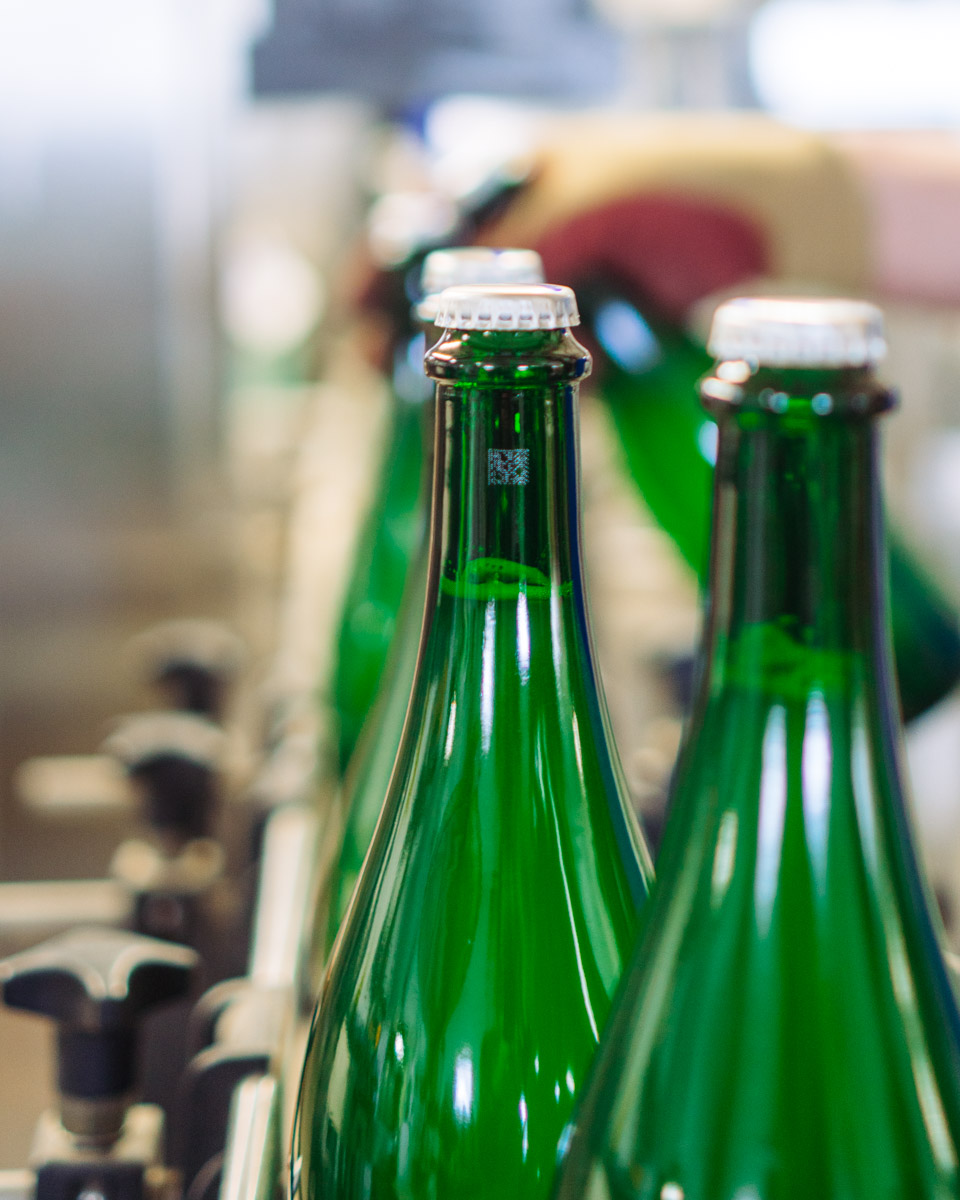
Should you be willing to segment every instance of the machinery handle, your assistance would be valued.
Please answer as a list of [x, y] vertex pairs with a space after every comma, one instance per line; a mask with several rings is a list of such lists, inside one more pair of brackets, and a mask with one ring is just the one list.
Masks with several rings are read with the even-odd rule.
[[59, 1086], [64, 1095], [94, 1099], [125, 1094], [133, 1084], [137, 1027], [141, 1015], [157, 1005], [187, 993], [195, 976], [199, 957], [189, 948], [117, 930], [89, 928], [74, 930], [0, 962], [0, 993], [7, 1006], [49, 1017], [58, 1024]]
[[187, 839], [209, 835], [217, 799], [218, 777], [224, 743], [223, 731], [206, 718], [182, 712], [161, 711], [129, 716], [120, 722], [105, 743], [105, 749], [119, 760], [142, 795], [147, 823], [154, 829]]

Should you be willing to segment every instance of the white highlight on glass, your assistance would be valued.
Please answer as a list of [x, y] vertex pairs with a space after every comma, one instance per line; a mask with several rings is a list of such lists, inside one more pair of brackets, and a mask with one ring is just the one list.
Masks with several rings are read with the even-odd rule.
[[460, 1124], [468, 1123], [472, 1114], [474, 1095], [474, 1067], [469, 1047], [460, 1051], [455, 1061], [454, 1076], [454, 1091], [453, 1102], [454, 1112]]
[[708, 420], [702, 423], [697, 434], [698, 448], [704, 460], [712, 466], [716, 464], [718, 443], [718, 428], [715, 422]]
[[496, 610], [495, 601], [491, 600], [486, 604], [482, 652], [481, 704], [481, 743], [483, 753], [488, 753], [491, 747], [494, 700]]
[[851, 745], [851, 777], [862, 851], [871, 870], [876, 871], [878, 867], [878, 841], [875, 817], [875, 780], [872, 762], [872, 750], [869, 737], [866, 710], [861, 697], [855, 704]]
[[786, 710], [781, 704], [771, 708], [767, 721], [762, 748], [762, 774], [759, 806], [757, 858], [754, 889], [754, 897], [758, 929], [762, 935], [769, 930], [780, 862], [787, 798], [786, 746]]
[[571, 724], [574, 750], [579, 773], [583, 775], [583, 765], [582, 748], [578, 721], [575, 712], [571, 719]]
[[825, 883], [826, 852], [830, 805], [830, 789], [832, 774], [832, 749], [826, 704], [822, 694], [815, 692], [808, 698], [803, 742], [801, 767], [803, 803], [806, 839], [810, 850], [811, 863], [815, 876], [819, 876], [821, 885]]
[[451, 758], [455, 734], [457, 711], [456, 699], [451, 699], [450, 712], [444, 750], [444, 762], [448, 763]]
[[517, 603], [517, 642], [518, 666], [521, 682], [525, 684], [529, 682], [531, 650], [530, 624], [527, 597], [525, 593], [521, 591], [518, 596]]
[[711, 905], [717, 908], [722, 901], [733, 874], [738, 836], [738, 814], [732, 809], [722, 815], [716, 846], [711, 881]]

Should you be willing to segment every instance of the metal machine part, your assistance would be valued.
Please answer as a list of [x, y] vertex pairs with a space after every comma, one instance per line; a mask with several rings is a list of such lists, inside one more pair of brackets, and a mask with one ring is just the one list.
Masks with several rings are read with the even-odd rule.
[[154, 1105], [134, 1105], [128, 1112], [123, 1133], [107, 1150], [80, 1146], [64, 1132], [53, 1113], [45, 1113], [39, 1122], [31, 1154], [35, 1167], [0, 1171], [0, 1200], [97, 1200], [109, 1196], [111, 1200], [178, 1200], [180, 1189], [179, 1174], [162, 1163], [163, 1129], [163, 1112]]
[[184, 712], [162, 711], [132, 715], [120, 721], [105, 743], [105, 749], [123, 765], [140, 796], [146, 821], [154, 835], [174, 851], [193, 838], [204, 837], [211, 833], [218, 797], [218, 772], [224, 748], [224, 735], [217, 725], [204, 717]]
[[91, 928], [75, 930], [0, 962], [0, 993], [7, 1006], [51, 1017], [57, 1024], [58, 1089], [61, 1099], [60, 1122], [67, 1134], [86, 1145], [111, 1145], [121, 1137], [128, 1100], [135, 1083], [137, 1028], [144, 1014], [160, 1004], [187, 994], [198, 965], [197, 954], [185, 947], [114, 930]]
[[283, 1064], [295, 1060], [290, 1051], [295, 1036], [300, 1003], [302, 960], [307, 940], [319, 828], [317, 815], [305, 805], [278, 808], [267, 821], [247, 976], [223, 982], [207, 992], [195, 1008], [195, 1038], [199, 1048], [188, 1066], [181, 1093], [185, 1116], [183, 1141], [177, 1156], [190, 1200], [200, 1200], [211, 1193], [223, 1162], [220, 1196], [244, 1196], [248, 1200], [274, 1193], [278, 1168], [277, 1147], [285, 1132]]
[[131, 654], [136, 659], [140, 672], [160, 690], [170, 708], [191, 713], [219, 722], [223, 719], [230, 690], [243, 666], [246, 651], [241, 639], [221, 622], [198, 618], [165, 621], [143, 632], [131, 644]]
[[[85, 924], [132, 926], [141, 933], [210, 949], [209, 925], [219, 932], [235, 906], [224, 893], [227, 857], [224, 847], [212, 835], [220, 798], [225, 737], [221, 729], [206, 718], [186, 712], [151, 712], [123, 718], [106, 742], [107, 753], [94, 756], [30, 760], [21, 767], [19, 782], [33, 809], [64, 814], [139, 805], [148, 836], [122, 841], [112, 859], [109, 879], [0, 884], [0, 937], [7, 952], [44, 935]], [[215, 966], [208, 978], [220, 977]]]
[[127, 1109], [120, 1136], [106, 1145], [79, 1138], [66, 1130], [54, 1113], [46, 1112], [40, 1119], [31, 1155], [35, 1168], [35, 1200], [94, 1200], [98, 1196], [115, 1200], [176, 1200], [179, 1193], [179, 1175], [163, 1163], [164, 1121], [162, 1109], [152, 1104], [138, 1104]]
[[14, 782], [17, 798], [22, 805], [38, 815], [54, 816], [83, 815], [104, 811], [117, 811], [132, 807], [134, 800], [128, 777], [114, 756], [104, 754], [85, 755], [44, 755], [24, 760], [16, 771]]
[[224, 1167], [219, 1194], [221, 1200], [271, 1200], [276, 1190], [276, 1183], [281, 1167], [279, 1151], [282, 1141], [282, 1100], [280, 1087], [276, 1079], [269, 1076], [251, 1076], [240, 1085], [235, 1094], [231, 1107], [224, 1158]]
[[[213, 836], [220, 802], [225, 737], [221, 729], [207, 718], [184, 712], [163, 711], [129, 716], [119, 723], [105, 744], [126, 770], [140, 800], [147, 836], [127, 840], [118, 847], [111, 864], [111, 873], [133, 896], [134, 927], [143, 934], [189, 944], [201, 951], [211, 981], [224, 976], [220, 961], [233, 929], [231, 923], [236, 904], [231, 901], [226, 876], [226, 851]], [[227, 953], [227, 974], [235, 958]]]
[[176, 1195], [177, 1179], [163, 1161], [164, 1117], [160, 1107], [134, 1103], [139, 1027], [147, 1013], [186, 994], [194, 980], [199, 959], [190, 949], [120, 931], [93, 928], [75, 930], [0, 962], [0, 993], [7, 1006], [53, 1018], [57, 1025], [57, 1065], [59, 1112], [45, 1111], [38, 1123], [31, 1156], [32, 1174], [17, 1172], [0, 1180], [0, 1187], [21, 1188], [38, 1200], [75, 1200], [79, 1196], [100, 1196], [115, 1200], [163, 1200]]
[[51, 936], [78, 925], [126, 926], [132, 921], [133, 903], [129, 890], [115, 879], [89, 880], [9, 882], [0, 884], [0, 943], [6, 953], [35, 944], [45, 936]]

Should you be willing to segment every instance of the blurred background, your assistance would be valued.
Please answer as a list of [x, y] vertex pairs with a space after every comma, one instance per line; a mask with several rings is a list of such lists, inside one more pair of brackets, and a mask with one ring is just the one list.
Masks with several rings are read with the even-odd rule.
[[[25, 759], [95, 752], [117, 715], [149, 705], [130, 639], [157, 620], [200, 615], [225, 621], [247, 645], [236, 719], [248, 754], [263, 740], [268, 700], [306, 694], [328, 666], [340, 598], [389, 425], [380, 366], [392, 311], [375, 282], [396, 277], [422, 246], [449, 243], [469, 212], [471, 240], [540, 249], [551, 281], [607, 288], [587, 337], [617, 365], [640, 372], [657, 322], [699, 346], [715, 296], [754, 287], [863, 295], [885, 307], [891, 339], [885, 376], [902, 390], [903, 408], [887, 425], [888, 498], [897, 526], [952, 613], [960, 606], [960, 81], [960, 0], [274, 0], [0, 0], [0, 880], [99, 879], [136, 822], [123, 804], [50, 814], [22, 778]], [[587, 394], [583, 414], [585, 540], [600, 659], [632, 797], [655, 831], [676, 746], [697, 623], [696, 574], [633, 485], [623, 430]], [[908, 740], [920, 838], [951, 934], [960, 904], [960, 700], [954, 692], [912, 724]], [[43, 1099], [45, 1031], [6, 1033], [0, 1016], [0, 1059], [18, 1052]], [[32, 1098], [0, 1118], [0, 1166], [19, 1165], [34, 1116]]]

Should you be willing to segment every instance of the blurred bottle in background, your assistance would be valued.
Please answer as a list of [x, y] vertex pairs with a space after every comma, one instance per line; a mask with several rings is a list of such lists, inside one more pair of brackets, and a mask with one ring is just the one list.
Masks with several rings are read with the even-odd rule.
[[374, 493], [360, 532], [342, 605], [332, 677], [328, 688], [337, 718], [337, 763], [341, 773], [346, 770], [364, 721], [375, 698], [394, 629], [404, 587], [415, 549], [422, 539], [425, 520], [420, 494], [424, 447], [422, 413], [431, 391], [422, 371], [423, 335], [411, 314], [422, 260], [435, 243], [432, 234], [425, 243], [421, 242], [404, 262], [379, 278], [390, 287], [394, 323], [385, 352], [385, 368], [391, 399], [382, 457], [374, 484]]
[[[601, 349], [598, 390], [611, 412], [623, 446], [626, 463], [652, 514], [673, 540], [684, 558], [701, 576], [706, 572], [710, 489], [716, 453], [716, 425], [699, 410], [695, 399], [696, 383], [709, 367], [709, 356], [686, 332], [626, 298], [630, 289], [601, 284], [594, 289], [582, 288], [584, 321]], [[899, 693], [904, 719], [912, 720], [944, 698], [960, 678], [960, 632], [954, 607], [894, 533], [890, 542], [890, 577], [894, 645]]]
[[[344, 917], [386, 796], [407, 712], [419, 648], [429, 550], [428, 518], [432, 476], [433, 402], [422, 407], [422, 431], [425, 450], [420, 495], [422, 514], [422, 537], [409, 570], [382, 682], [367, 718], [344, 784], [342, 797], [343, 829], [330, 877], [323, 881], [314, 934], [314, 978], [316, 982]], [[520, 249], [496, 250], [484, 247], [459, 247], [433, 251], [424, 259], [419, 288], [422, 298], [413, 310], [422, 331], [422, 350], [440, 334], [433, 323], [441, 292], [448, 286], [467, 284], [542, 283], [543, 267], [537, 253]]]
[[359, 534], [342, 607], [331, 681], [318, 684], [330, 694], [337, 720], [337, 763], [341, 774], [346, 771], [362, 727], [375, 700], [393, 636], [405, 585], [417, 547], [422, 543], [428, 513], [420, 498], [425, 448], [422, 412], [433, 394], [423, 371], [424, 333], [415, 308], [421, 297], [421, 274], [426, 257], [440, 246], [471, 242], [474, 229], [489, 218], [509, 196], [514, 182], [496, 179], [456, 210], [440, 195], [429, 191], [381, 198], [370, 217], [374, 261], [380, 263], [359, 301], [360, 309], [383, 316], [383, 344], [375, 348], [378, 364], [389, 384], [390, 408], [381, 461], [374, 482], [374, 494]]

